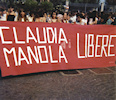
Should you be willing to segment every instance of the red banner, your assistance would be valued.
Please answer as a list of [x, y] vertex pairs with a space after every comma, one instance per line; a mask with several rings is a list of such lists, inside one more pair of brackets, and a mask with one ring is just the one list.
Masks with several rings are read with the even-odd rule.
[[34, 22], [32, 23], [24, 22], [26, 23], [18, 22], [0, 22], [0, 33], [1, 37], [0, 50], [0, 59], [1, 69], [2, 75], [3, 77], [11, 75], [19, 75], [31, 73], [60, 70], [75, 69], [93, 68], [102, 67], [106, 67], [115, 66], [116, 54], [116, 26], [104, 25], [87, 25], [83, 26], [74, 24], [56, 23], [38, 23]]

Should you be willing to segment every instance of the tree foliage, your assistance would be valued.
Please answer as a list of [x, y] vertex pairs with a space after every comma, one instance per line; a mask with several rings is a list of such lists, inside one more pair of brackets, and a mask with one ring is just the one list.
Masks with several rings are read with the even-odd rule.
[[48, 12], [53, 10], [53, 3], [46, 1], [42, 2], [41, 1], [40, 7], [43, 12]]
[[37, 2], [33, 0], [26, 0], [26, 1], [24, 5], [24, 9], [27, 11], [32, 11], [37, 9], [38, 7], [38, 2]]

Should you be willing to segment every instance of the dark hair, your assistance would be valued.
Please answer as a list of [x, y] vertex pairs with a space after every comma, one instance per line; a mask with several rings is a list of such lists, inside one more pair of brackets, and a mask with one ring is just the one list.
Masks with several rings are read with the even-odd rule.
[[40, 17], [38, 13], [36, 13], [35, 16], [35, 18], [39, 18]]
[[85, 19], [85, 15], [84, 17], [81, 13], [79, 16], [81, 16], [79, 17]]

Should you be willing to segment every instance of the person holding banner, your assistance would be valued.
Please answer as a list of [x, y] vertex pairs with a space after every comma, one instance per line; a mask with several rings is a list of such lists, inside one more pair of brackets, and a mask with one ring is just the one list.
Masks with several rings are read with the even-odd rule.
[[14, 9], [15, 8], [11, 7], [8, 9], [7, 16], [7, 21], [14, 21], [16, 14], [14, 11]]
[[2, 10], [4, 11], [0, 11], [0, 21], [6, 21], [7, 19], [6, 20], [7, 14], [7, 13], [5, 9]]
[[107, 23], [106, 21], [106, 24], [111, 25], [114, 21], [114, 20], [110, 14], [108, 17]]
[[57, 22], [62, 23], [63, 17], [63, 15], [59, 13], [58, 15], [57, 13]]
[[23, 22], [27, 22], [28, 20], [24, 11], [22, 10], [19, 14], [18, 21]]
[[30, 22], [34, 22], [35, 21], [35, 17], [34, 13], [31, 12], [30, 15], [27, 16], [28, 21]]
[[56, 16], [56, 12], [53, 12], [52, 15], [52, 21], [53, 23], [57, 22]]
[[47, 14], [45, 12], [44, 15], [40, 15], [40, 19], [39, 22], [46, 22]]
[[48, 13], [46, 18], [46, 22], [51, 23], [52, 19], [50, 14]]
[[35, 16], [35, 22], [40, 22], [40, 18], [38, 12]]
[[69, 23], [67, 13], [64, 13], [63, 18], [63, 23]]

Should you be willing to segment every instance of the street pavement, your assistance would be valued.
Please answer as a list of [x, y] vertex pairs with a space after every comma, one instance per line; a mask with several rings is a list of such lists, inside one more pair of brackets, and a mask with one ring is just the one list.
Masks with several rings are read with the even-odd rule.
[[0, 100], [116, 100], [116, 67], [110, 67], [106, 68], [102, 68], [90, 69], [76, 70], [64, 71], [48, 72], [32, 74], [18, 76], [12, 77], [14, 76], [6, 77], [4, 78], [0, 77]]

